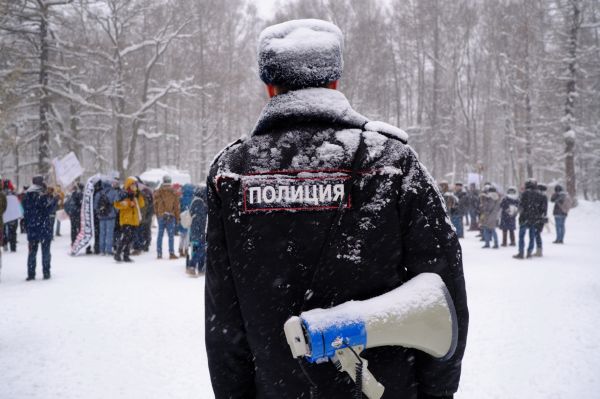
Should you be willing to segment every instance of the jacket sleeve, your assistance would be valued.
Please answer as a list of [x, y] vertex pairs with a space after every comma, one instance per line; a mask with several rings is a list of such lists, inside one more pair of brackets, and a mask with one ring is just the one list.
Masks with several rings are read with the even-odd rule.
[[466, 344], [468, 325], [468, 311], [462, 263], [461, 248], [455, 231], [447, 215], [443, 199], [439, 193], [432, 178], [411, 152], [407, 165], [403, 168], [405, 177], [402, 182], [402, 187], [399, 197], [399, 208], [403, 241], [403, 258], [402, 271], [407, 273], [409, 278], [424, 272], [433, 272], [441, 276], [449, 291], [455, 306], [458, 322], [458, 343], [454, 354], [448, 360], [439, 360], [420, 351], [415, 351], [416, 375], [420, 392], [436, 397], [451, 396], [458, 388], [461, 371], [461, 364]]
[[155, 215], [158, 217], [162, 215], [162, 209], [163, 209], [161, 200], [161, 196], [158, 190], [153, 193], [154, 211]]
[[255, 398], [254, 367], [253, 357], [246, 339], [246, 332], [229, 261], [220, 200], [214, 186], [209, 183], [208, 206], [208, 223], [207, 256], [205, 284], [205, 325], [206, 347], [211, 380], [216, 399], [232, 399]]
[[177, 221], [180, 221], [180, 217], [181, 207], [179, 199], [176, 194], [175, 196], [175, 216]]
[[144, 196], [142, 194], [138, 194], [137, 197], [138, 205], [140, 209], [145, 207], [146, 206]]
[[7, 207], [7, 199], [4, 193], [0, 193], [0, 219], [2, 218], [2, 214], [6, 211]]
[[127, 201], [129, 200], [117, 200], [119, 201], [114, 201], [113, 205], [116, 209], [121, 210], [125, 210], [131, 208], [129, 207], [131, 206], [122, 204], [122, 202]]

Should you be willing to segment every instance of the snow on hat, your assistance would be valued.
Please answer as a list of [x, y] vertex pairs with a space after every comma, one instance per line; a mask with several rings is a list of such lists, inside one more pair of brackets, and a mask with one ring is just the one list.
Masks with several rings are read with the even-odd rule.
[[528, 189], [536, 189], [537, 185], [537, 181], [535, 179], [531, 178], [530, 178], [526, 180], [525, 184], [525, 188]]
[[259, 37], [258, 54], [259, 73], [261, 80], [267, 84], [277, 85], [293, 89], [322, 86], [341, 77], [343, 69], [343, 36], [341, 30], [335, 25], [326, 21], [314, 19], [290, 20], [280, 24], [270, 26], [263, 30]]

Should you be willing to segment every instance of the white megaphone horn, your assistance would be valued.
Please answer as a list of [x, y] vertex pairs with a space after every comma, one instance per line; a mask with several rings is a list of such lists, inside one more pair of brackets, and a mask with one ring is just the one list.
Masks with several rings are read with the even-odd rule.
[[456, 347], [458, 334], [456, 313], [453, 302], [447, 288], [439, 275], [432, 273], [422, 273], [395, 289], [377, 297], [362, 301], [349, 301], [329, 309], [314, 309], [288, 319], [284, 326], [287, 341], [295, 358], [302, 357], [312, 363], [317, 363], [332, 360], [340, 370], [346, 371], [356, 383], [356, 372], [358, 363], [362, 365], [362, 375], [358, 384], [369, 399], [378, 399], [383, 395], [384, 387], [376, 381], [367, 368], [367, 361], [357, 355], [365, 349], [383, 346], [399, 346], [421, 350], [437, 358], [447, 358], [452, 356]]

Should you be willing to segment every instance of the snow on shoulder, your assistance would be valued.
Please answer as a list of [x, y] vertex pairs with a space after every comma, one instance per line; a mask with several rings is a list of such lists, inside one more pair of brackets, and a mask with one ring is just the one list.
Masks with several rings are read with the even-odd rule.
[[399, 128], [384, 122], [378, 121], [370, 121], [364, 126], [364, 130], [378, 132], [387, 136], [391, 136], [401, 141], [406, 144], [408, 140], [408, 134], [403, 130]]

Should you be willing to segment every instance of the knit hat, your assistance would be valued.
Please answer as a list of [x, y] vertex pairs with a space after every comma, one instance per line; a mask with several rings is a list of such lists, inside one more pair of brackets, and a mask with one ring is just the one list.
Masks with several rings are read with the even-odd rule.
[[559, 184], [558, 184], [554, 187], [554, 191], [557, 193], [559, 193], [563, 191], [563, 187]]
[[536, 189], [537, 187], [537, 182], [535, 179], [531, 178], [529, 178], [525, 183], [525, 188], [528, 189]]
[[263, 30], [259, 37], [258, 52], [258, 62], [260, 78], [264, 83], [281, 86], [292, 89], [323, 86], [328, 83], [337, 80], [341, 77], [343, 69], [343, 36], [341, 30], [335, 25], [326, 21], [314, 19], [290, 20], [280, 24], [270, 26]]
[[32, 178], [32, 184], [36, 185], [41, 187], [45, 185], [44, 178], [44, 177], [40, 175], [37, 175]]

